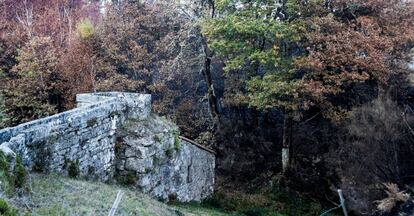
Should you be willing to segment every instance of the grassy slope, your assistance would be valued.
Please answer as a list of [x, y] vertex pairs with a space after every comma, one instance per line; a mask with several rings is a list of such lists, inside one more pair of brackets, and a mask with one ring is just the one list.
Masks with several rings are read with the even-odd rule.
[[52, 175], [31, 174], [31, 186], [33, 191], [30, 203], [27, 204], [32, 210], [32, 215], [107, 215], [114, 201], [119, 190], [121, 190], [125, 192], [117, 211], [115, 215], [132, 215], [149, 216], [202, 215], [225, 216], [228, 215], [212, 209], [198, 208], [188, 208], [184, 206], [177, 207], [169, 206], [163, 203], [153, 199], [142, 193], [123, 187], [116, 185], [110, 185], [102, 183], [76, 180]]

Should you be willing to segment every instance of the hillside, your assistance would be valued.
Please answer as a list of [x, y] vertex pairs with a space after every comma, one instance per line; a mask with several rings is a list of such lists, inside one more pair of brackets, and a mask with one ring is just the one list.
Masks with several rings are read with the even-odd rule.
[[209, 209], [188, 207], [183, 206], [177, 207], [168, 205], [164, 203], [153, 199], [146, 195], [126, 187], [82, 180], [77, 180], [54, 175], [31, 174], [31, 186], [32, 192], [30, 197], [25, 197], [8, 201], [18, 209], [21, 214], [28, 213], [31, 215], [108, 215], [119, 190], [125, 191], [115, 215], [165, 216], [186, 215], [202, 215], [223, 216], [228, 215], [218, 211]]

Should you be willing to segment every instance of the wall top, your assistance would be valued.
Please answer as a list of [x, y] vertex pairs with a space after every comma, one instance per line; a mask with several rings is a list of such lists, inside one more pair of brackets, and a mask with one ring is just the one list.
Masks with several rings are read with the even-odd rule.
[[78, 107], [74, 109], [43, 118], [24, 123], [16, 126], [2, 129], [0, 129], [0, 144], [9, 140], [10, 138], [15, 136], [24, 131], [38, 131], [42, 133], [45, 133], [50, 130], [54, 130], [57, 126], [63, 124], [73, 121], [78, 122], [73, 119], [81, 119], [86, 117], [84, 116], [92, 116], [97, 115], [98, 112], [106, 112], [115, 109], [120, 109], [124, 110], [127, 106], [128, 116], [132, 118], [139, 118], [148, 116], [151, 110], [151, 95], [147, 94], [116, 92], [98, 92], [100, 93], [81, 94], [77, 95], [76, 100], [78, 103]]

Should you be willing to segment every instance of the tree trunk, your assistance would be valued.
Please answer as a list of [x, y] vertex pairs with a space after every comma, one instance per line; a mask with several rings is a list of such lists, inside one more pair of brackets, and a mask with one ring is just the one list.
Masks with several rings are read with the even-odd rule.
[[210, 110], [215, 126], [218, 126], [219, 120], [219, 104], [216, 96], [215, 91], [213, 84], [211, 72], [211, 61], [212, 55], [208, 49], [207, 41], [206, 40], [204, 36], [202, 36], [203, 38], [203, 45], [205, 56], [205, 58], [204, 67], [202, 71], [208, 90], [207, 94], [209, 103]]
[[292, 158], [291, 159], [292, 151], [292, 129], [293, 121], [292, 117], [287, 114], [286, 113], [284, 117], [283, 134], [282, 154], [282, 173], [284, 174], [289, 168], [290, 167]]

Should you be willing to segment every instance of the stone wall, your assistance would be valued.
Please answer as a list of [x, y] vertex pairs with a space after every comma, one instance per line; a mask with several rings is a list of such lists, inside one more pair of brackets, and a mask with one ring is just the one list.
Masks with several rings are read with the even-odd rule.
[[214, 179], [215, 159], [214, 153], [185, 138], [179, 137], [178, 128], [167, 119], [152, 115], [148, 118], [140, 121], [128, 121], [121, 130], [122, 137], [118, 143], [116, 168], [119, 176], [129, 184], [133, 184], [145, 192], [164, 200], [177, 200], [182, 202], [197, 201], [201, 200], [209, 195], [213, 192]]
[[80, 170], [80, 175], [85, 176], [93, 176], [103, 180], [108, 180], [114, 173], [113, 166], [116, 135], [116, 130], [126, 119], [135, 118], [146, 118], [150, 112], [151, 95], [145, 95], [113, 92], [111, 93], [81, 94], [77, 96], [77, 101], [81, 107], [62, 113], [16, 126], [16, 127], [0, 130], [0, 142], [3, 146], [7, 146], [21, 156], [26, 167], [31, 170], [37, 170], [47, 172], [54, 172], [65, 173], [70, 163], [76, 163]]
[[75, 164], [79, 170], [80, 176], [91, 177], [104, 181], [115, 178], [121, 181], [134, 184], [145, 192], [163, 199], [176, 199], [180, 201], [187, 201], [200, 200], [213, 192], [215, 157], [211, 151], [188, 141], [183, 141], [179, 136], [178, 128], [172, 123], [164, 118], [151, 114], [151, 96], [143, 94], [109, 92], [77, 95], [78, 108], [62, 113], [9, 128], [0, 130], [0, 150], [6, 151], [9, 149], [17, 153], [22, 157], [24, 165], [30, 170], [47, 172], [68, 173], [68, 166]]

